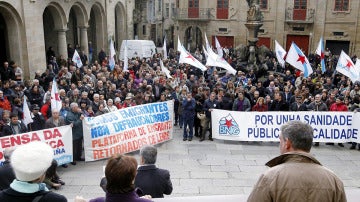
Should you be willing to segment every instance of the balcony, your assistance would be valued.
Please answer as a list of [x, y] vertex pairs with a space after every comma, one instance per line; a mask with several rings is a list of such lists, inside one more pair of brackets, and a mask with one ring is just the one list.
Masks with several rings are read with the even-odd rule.
[[311, 8], [307, 9], [303, 9], [287, 8], [285, 16], [285, 21], [289, 24], [313, 24], [314, 22], [315, 10]]
[[194, 21], [209, 21], [213, 19], [213, 17], [211, 14], [211, 9], [209, 8], [179, 8], [175, 10], [175, 12], [173, 18], [179, 21], [185, 21], [189, 20]]

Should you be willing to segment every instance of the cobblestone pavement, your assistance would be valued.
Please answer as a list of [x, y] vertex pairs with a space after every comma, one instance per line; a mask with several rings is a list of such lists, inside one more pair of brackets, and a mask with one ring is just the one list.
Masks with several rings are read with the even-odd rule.
[[[158, 153], [157, 166], [169, 170], [173, 184], [174, 189], [172, 194], [165, 197], [188, 196], [219, 195], [248, 195], [261, 173], [268, 168], [264, 165], [268, 160], [279, 154], [278, 143], [250, 142], [234, 142], [219, 140], [199, 142], [195, 137], [192, 141], [182, 141], [182, 130], [175, 126], [173, 139], [165, 143], [158, 145]], [[67, 184], [55, 192], [65, 195], [68, 199], [73, 199], [77, 194], [89, 199], [98, 196], [102, 196], [105, 194], [99, 186], [100, 179], [103, 175], [103, 167], [106, 163], [106, 160], [92, 162], [80, 162], [75, 166], [69, 164], [69, 168], [64, 168], [60, 167], [58, 170], [61, 177]], [[354, 190], [358, 191], [360, 187], [360, 151], [356, 150], [349, 150], [350, 144], [345, 144], [345, 148], [341, 148], [335, 144], [335, 146], [320, 144], [320, 147], [313, 147], [311, 153], [324, 165], [331, 169], [343, 180], [346, 190]], [[138, 151], [130, 154], [139, 159]]]

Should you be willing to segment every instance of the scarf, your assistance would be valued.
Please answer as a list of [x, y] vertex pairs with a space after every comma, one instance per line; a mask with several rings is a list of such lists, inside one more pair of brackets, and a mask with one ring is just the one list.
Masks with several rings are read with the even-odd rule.
[[49, 191], [45, 183], [31, 183], [17, 180], [16, 178], [10, 185], [11, 188], [18, 192], [23, 193], [28, 193], [26, 194], [34, 193], [40, 191]]

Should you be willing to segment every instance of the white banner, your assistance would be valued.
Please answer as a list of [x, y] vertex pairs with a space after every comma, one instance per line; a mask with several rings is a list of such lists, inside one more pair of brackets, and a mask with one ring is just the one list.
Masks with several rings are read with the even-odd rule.
[[217, 139], [241, 141], [279, 141], [280, 126], [291, 120], [299, 120], [310, 124], [314, 129], [314, 142], [332, 142], [336, 143], [353, 142], [359, 142], [360, 117], [360, 113], [346, 112], [263, 112], [241, 112], [221, 110], [215, 110], [212, 111], [212, 137]]
[[172, 139], [173, 125], [173, 116], [174, 106], [173, 101], [169, 101], [165, 102], [160, 102], [136, 106], [122, 109], [99, 116], [85, 118], [83, 122], [84, 139], [85, 161], [93, 161], [108, 158], [115, 154], [122, 154], [132, 152], [140, 149], [144, 145], [155, 145]]
[[0, 137], [0, 165], [5, 161], [3, 153], [4, 149], [14, 147], [21, 145], [26, 144], [33, 141], [41, 141], [46, 143], [52, 147], [54, 152], [54, 157], [57, 161], [59, 165], [69, 163], [73, 161], [72, 137], [72, 129], [70, 125], [65, 126], [36, 131], [15, 135], [6, 136], [4, 137]]

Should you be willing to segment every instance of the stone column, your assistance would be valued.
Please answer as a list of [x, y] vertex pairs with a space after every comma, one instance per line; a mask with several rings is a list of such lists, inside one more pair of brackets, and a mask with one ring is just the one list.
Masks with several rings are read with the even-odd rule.
[[59, 57], [59, 59], [61, 54], [66, 60], [68, 56], [67, 49], [66, 31], [68, 30], [65, 29], [59, 29], [58, 31], [57, 29], [58, 35], [58, 51]]
[[80, 41], [81, 51], [82, 49], [87, 56], [88, 54], [88, 38], [87, 31], [88, 27], [86, 26], [82, 26], [84, 27], [79, 27], [80, 33]]

